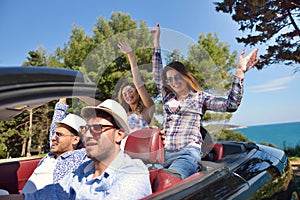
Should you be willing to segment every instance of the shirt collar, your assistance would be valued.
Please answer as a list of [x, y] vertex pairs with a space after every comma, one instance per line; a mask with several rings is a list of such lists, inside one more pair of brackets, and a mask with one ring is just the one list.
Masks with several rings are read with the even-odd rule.
[[[63, 159], [65, 159], [73, 155], [74, 154], [79, 153], [79, 151], [83, 150], [81, 149], [76, 149], [78, 150], [74, 150], [66, 152], [59, 156], [58, 158]], [[53, 157], [55, 157], [55, 154], [50, 152], [49, 151], [48, 156]]]
[[[120, 151], [115, 158], [106, 169], [104, 172], [99, 178], [103, 176], [106, 178], [110, 177], [109, 176], [114, 174], [119, 169], [124, 165], [123, 157], [125, 156], [123, 152], [121, 151]], [[86, 174], [92, 172], [94, 172], [95, 168], [94, 166], [94, 162], [90, 162], [84, 169], [84, 173]]]
[[[190, 98], [194, 96], [194, 95], [197, 93], [191, 90], [190, 89], [186, 98]], [[174, 93], [170, 93], [167, 98], [167, 100], [171, 99], [172, 98], [176, 98], [176, 94]]]

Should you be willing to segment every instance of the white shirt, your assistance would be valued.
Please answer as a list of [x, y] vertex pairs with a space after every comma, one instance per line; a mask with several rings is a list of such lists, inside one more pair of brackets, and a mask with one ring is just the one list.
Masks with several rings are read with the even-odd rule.
[[32, 193], [42, 188], [47, 185], [52, 184], [53, 184], [53, 174], [57, 161], [58, 160], [54, 158], [54, 156], [49, 157], [45, 158], [43, 162], [36, 168], [31, 176], [26, 183], [21, 193]]

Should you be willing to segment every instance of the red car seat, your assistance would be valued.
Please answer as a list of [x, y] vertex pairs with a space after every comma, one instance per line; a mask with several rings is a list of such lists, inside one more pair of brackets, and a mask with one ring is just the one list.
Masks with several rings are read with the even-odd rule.
[[142, 160], [146, 164], [151, 164], [151, 168], [149, 166], [150, 180], [153, 192], [164, 189], [176, 183], [182, 179], [172, 176], [162, 169], [156, 169], [155, 164], [164, 164], [164, 147], [161, 134], [159, 129], [151, 128], [147, 128], [145, 129], [139, 130], [132, 133], [127, 138], [125, 146], [124, 151], [133, 158], [137, 158]]

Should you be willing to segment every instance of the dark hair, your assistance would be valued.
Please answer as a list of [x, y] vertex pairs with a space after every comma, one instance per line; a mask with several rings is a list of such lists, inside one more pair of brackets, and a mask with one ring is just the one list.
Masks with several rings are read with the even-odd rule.
[[99, 117], [103, 118], [111, 122], [115, 128], [116, 129], [120, 129], [121, 125], [120, 126], [116, 119], [111, 114], [106, 112], [102, 110], [96, 110], [96, 116]]
[[[69, 126], [61, 124], [63, 125], [60, 126], [62, 126], [68, 130], [75, 136], [80, 136], [78, 131], [73, 128]], [[84, 147], [84, 145], [81, 139], [81, 136], [80, 139], [78, 143], [77, 144], [77, 145], [75, 149], [80, 149]]]
[[[126, 102], [123, 98], [122, 92], [125, 87], [127, 86], [131, 86], [136, 91], [137, 91], [136, 86], [135, 87], [134, 83], [130, 82], [127, 82], [123, 84], [120, 88], [118, 95], [118, 100], [120, 103], [124, 108], [127, 112], [131, 112], [132, 111], [131, 108]], [[145, 106], [141, 98], [140, 99], [140, 95], [138, 93], [139, 98], [137, 107], [135, 111], [134, 112], [138, 113], [136, 114], [141, 114], [145, 108]]]
[[166, 75], [167, 71], [171, 70], [173, 69], [177, 71], [181, 74], [183, 78], [188, 84], [189, 89], [193, 90], [195, 92], [199, 92], [202, 90], [196, 81], [196, 80], [193, 74], [190, 72], [188, 70], [184, 65], [184, 64], [178, 61], [175, 61], [170, 63], [165, 67], [164, 68], [162, 74], [162, 78], [163, 86], [167, 93], [169, 93], [174, 92], [171, 87], [170, 88], [166, 82], [167, 78]]

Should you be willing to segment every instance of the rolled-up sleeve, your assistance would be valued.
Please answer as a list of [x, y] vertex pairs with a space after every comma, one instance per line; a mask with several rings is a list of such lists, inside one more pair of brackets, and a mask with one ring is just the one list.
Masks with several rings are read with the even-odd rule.
[[161, 53], [161, 49], [157, 48], [154, 48], [153, 50], [152, 61], [153, 69], [154, 79], [158, 89], [158, 93], [161, 94], [162, 92], [162, 81], [161, 77], [162, 71], [162, 62]]
[[237, 77], [235, 76], [234, 75], [232, 86], [229, 94], [227, 100], [226, 98], [211, 96], [209, 96], [208, 100], [207, 98], [204, 102], [206, 110], [210, 110], [218, 112], [233, 112], [237, 110], [241, 102], [243, 94], [243, 81]]

